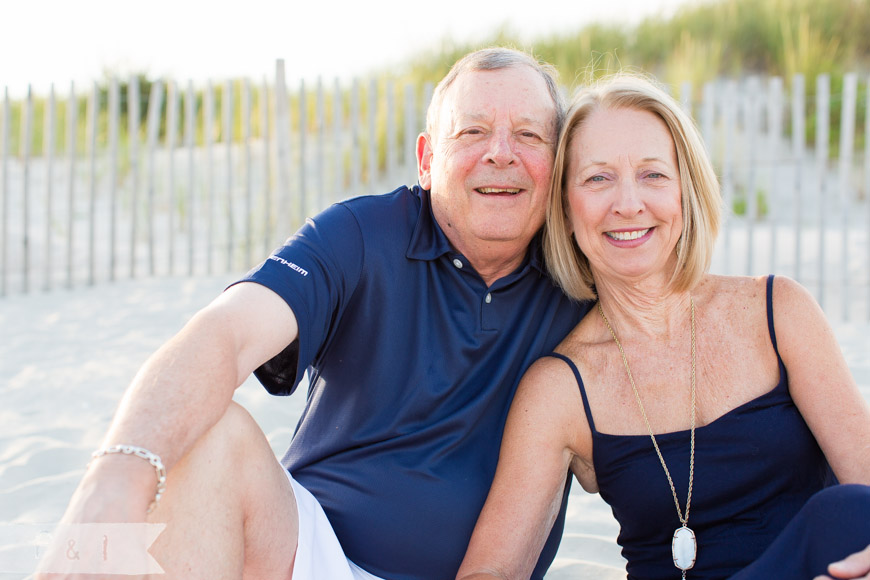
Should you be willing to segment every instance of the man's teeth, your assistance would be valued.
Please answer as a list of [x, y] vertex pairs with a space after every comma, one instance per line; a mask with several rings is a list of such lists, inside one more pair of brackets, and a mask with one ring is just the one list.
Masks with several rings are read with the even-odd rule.
[[477, 189], [479, 192], [484, 194], [495, 193], [507, 193], [514, 194], [518, 193], [522, 190], [520, 189], [498, 188], [485, 187]]
[[606, 234], [613, 239], [622, 241], [633, 240], [637, 239], [643, 236], [648, 232], [650, 228], [632, 231], [628, 232], [606, 232]]

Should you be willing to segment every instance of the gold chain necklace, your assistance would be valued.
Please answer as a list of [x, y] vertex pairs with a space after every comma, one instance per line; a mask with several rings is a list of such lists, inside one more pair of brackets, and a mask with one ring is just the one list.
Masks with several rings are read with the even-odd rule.
[[632, 375], [626, 355], [621, 344], [609, 322], [599, 301], [598, 310], [620, 352], [625, 369], [657, 455], [663, 468], [670, 486], [681, 526], [675, 531], [672, 542], [672, 553], [675, 566], [682, 571], [682, 578], [686, 579], [686, 571], [693, 567], [696, 559], [697, 549], [695, 534], [687, 525], [690, 511], [693, 484], [695, 440], [696, 406], [696, 394], [695, 385], [696, 379], [695, 308], [693, 299], [690, 295], [691, 329], [691, 415], [689, 483], [685, 514], [681, 510], [673, 482], [643, 406], [640, 396]]

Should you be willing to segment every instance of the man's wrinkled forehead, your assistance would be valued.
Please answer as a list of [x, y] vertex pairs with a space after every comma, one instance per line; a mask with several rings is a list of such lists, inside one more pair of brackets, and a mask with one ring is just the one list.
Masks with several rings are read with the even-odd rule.
[[455, 124], [468, 121], [483, 122], [491, 120], [491, 110], [482, 108], [480, 103], [469, 94], [474, 88], [469, 86], [468, 79], [475, 75], [490, 75], [511, 70], [529, 70], [540, 82], [515, 81], [517, 91], [537, 90], [549, 105], [546, 110], [530, 111], [517, 111], [513, 113], [512, 120], [519, 124], [539, 125], [553, 133], [552, 138], [556, 138], [558, 130], [558, 115], [556, 105], [544, 81], [534, 68], [522, 64], [518, 64], [498, 69], [484, 70], [469, 70], [461, 72], [443, 92], [437, 110], [432, 112], [428, 129], [434, 138], [437, 132], [450, 131]]

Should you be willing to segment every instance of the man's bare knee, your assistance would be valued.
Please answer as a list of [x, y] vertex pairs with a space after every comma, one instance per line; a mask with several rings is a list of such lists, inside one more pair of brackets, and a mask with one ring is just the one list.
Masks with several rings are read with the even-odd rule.
[[212, 455], [214, 459], [220, 459], [225, 456], [224, 460], [237, 462], [251, 459], [274, 458], [265, 435], [259, 426], [247, 410], [235, 402], [231, 402], [221, 419], [204, 435], [200, 443], [204, 448], [197, 451]]
[[[236, 403], [231, 403], [225, 414], [169, 473], [166, 494], [149, 520], [168, 524], [166, 530], [155, 545], [157, 560], [176, 573], [184, 572], [185, 577], [238, 577], [243, 571], [246, 577], [287, 578], [292, 567], [298, 529], [295, 499], [285, 473], [275, 457], [264, 434], [249, 413]], [[252, 568], [258, 571], [253, 577], [248, 573]]]

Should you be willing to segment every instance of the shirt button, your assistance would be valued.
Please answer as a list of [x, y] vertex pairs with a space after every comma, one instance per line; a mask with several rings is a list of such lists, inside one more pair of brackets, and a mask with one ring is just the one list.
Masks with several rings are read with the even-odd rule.
[[491, 303], [492, 299], [492, 297], [491, 293], [487, 293], [486, 298], [485, 296], [485, 301], [487, 304]]
[[462, 261], [457, 258], [453, 260], [453, 265], [457, 268], [461, 269], [463, 266], [463, 265]]

